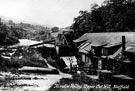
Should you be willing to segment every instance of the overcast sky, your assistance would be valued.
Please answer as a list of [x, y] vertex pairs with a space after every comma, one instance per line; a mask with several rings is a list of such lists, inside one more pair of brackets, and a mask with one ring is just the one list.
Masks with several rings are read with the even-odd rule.
[[11, 18], [17, 20], [22, 20], [26, 22], [39, 24], [46, 25], [56, 26], [61, 27], [65, 27], [71, 25], [73, 22], [73, 18], [79, 15], [78, 12], [81, 10], [89, 10], [92, 3], [100, 3], [104, 1], [102, 0], [0, 0], [0, 16], [10, 17]]

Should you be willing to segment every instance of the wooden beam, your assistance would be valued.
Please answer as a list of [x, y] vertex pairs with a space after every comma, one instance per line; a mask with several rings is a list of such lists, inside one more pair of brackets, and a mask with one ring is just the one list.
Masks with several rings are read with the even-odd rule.
[[51, 41], [46, 41], [41, 43], [33, 44], [35, 45], [31, 45], [28, 47], [32, 47], [44, 44], [54, 42], [56, 40], [49, 40]]

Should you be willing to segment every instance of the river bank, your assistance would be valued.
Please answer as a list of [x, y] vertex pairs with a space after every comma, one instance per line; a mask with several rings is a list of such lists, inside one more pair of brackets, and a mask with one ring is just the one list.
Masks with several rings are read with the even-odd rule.
[[65, 74], [61, 73], [58, 75], [46, 74], [48, 75], [30, 74], [19, 74], [5, 73], [6, 72], [0, 74], [4, 76], [2, 77], [5, 77], [5, 81], [1, 81], [0, 84], [0, 91], [47, 91], [51, 86], [57, 82], [59, 82], [60, 79], [65, 78], [71, 78], [72, 76], [68, 74]]

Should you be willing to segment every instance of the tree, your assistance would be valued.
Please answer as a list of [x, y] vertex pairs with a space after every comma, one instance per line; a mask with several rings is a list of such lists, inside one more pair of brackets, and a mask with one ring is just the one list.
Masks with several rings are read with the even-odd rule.
[[52, 30], [52, 32], [58, 32], [59, 30], [59, 28], [58, 27], [54, 27], [50, 30]]
[[72, 27], [74, 31], [75, 35], [79, 37], [80, 36], [87, 32], [117, 32], [122, 31], [120, 32], [129, 31], [134, 31], [135, 29], [135, 4], [134, 0], [107, 0], [101, 5], [103, 6], [99, 6], [96, 4], [92, 5], [91, 10], [92, 11], [79, 11], [80, 15], [74, 19], [74, 24], [73, 22]]

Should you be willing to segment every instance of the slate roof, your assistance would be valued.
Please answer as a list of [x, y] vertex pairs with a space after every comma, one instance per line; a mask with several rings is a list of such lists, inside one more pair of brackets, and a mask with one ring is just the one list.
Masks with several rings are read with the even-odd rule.
[[79, 42], [86, 40], [86, 42], [89, 42], [93, 44], [91, 45], [97, 45], [108, 44], [109, 45], [118, 44], [122, 42], [122, 36], [125, 36], [126, 40], [126, 44], [128, 45], [131, 44], [135, 44], [135, 32], [108, 32], [110, 33], [104, 32], [106, 33], [87, 33], [83, 35], [79, 38], [73, 41], [76, 43]]
[[[79, 38], [73, 41], [76, 43], [80, 42], [85, 40], [84, 44], [83, 42], [78, 48], [80, 53], [81, 52], [87, 54], [88, 54], [91, 49], [91, 46], [98, 46], [107, 45], [103, 47], [109, 47], [117, 45], [122, 43], [122, 36], [125, 36], [126, 40], [126, 47], [129, 47], [131, 45], [135, 45], [135, 32], [112, 32], [110, 33], [87, 33], [82, 36]], [[112, 56], [111, 54], [110, 57], [114, 58], [114, 56], [118, 55], [122, 50], [121, 46], [120, 49], [117, 50], [116, 53], [115, 52]], [[135, 50], [135, 47], [134, 48]]]

